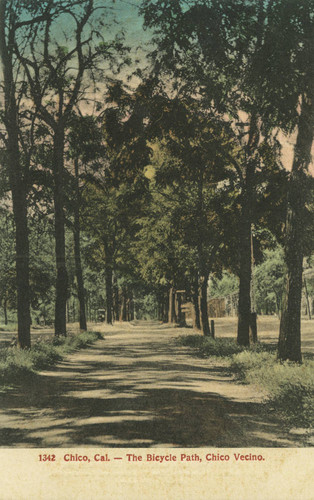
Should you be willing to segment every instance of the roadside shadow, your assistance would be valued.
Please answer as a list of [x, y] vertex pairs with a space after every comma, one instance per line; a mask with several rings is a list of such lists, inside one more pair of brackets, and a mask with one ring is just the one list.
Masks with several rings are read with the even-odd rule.
[[[1, 408], [9, 420], [3, 422], [0, 434], [1, 447], [69, 447], [73, 446], [140, 447], [168, 446], [173, 447], [275, 447], [298, 446], [299, 438], [283, 432], [281, 421], [265, 416], [263, 404], [235, 401], [212, 392], [194, 389], [201, 383], [200, 376], [204, 371], [188, 370], [186, 365], [182, 370], [176, 365], [167, 367], [167, 377], [164, 381], [162, 371], [157, 372], [157, 366], [148, 370], [136, 364], [133, 371], [126, 367], [89, 361], [87, 371], [95, 375], [80, 379], [67, 378], [68, 367], [60, 368], [57, 377], [48, 374], [35, 376], [27, 386], [22, 385], [10, 393], [1, 396]], [[205, 387], [215, 372], [207, 369], [207, 377], [204, 376]], [[97, 379], [97, 374], [106, 368], [106, 379]], [[29, 422], [25, 427], [17, 427], [20, 421]]]

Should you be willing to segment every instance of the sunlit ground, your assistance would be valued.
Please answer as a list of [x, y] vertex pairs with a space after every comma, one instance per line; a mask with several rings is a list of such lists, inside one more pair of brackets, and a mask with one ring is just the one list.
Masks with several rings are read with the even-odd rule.
[[[258, 316], [257, 322], [258, 336], [259, 341], [275, 344], [278, 342], [279, 330], [279, 320], [277, 316]], [[236, 338], [237, 332], [237, 317], [225, 317], [223, 318], [214, 318], [215, 326], [215, 331], [216, 337], [231, 337]], [[301, 333], [302, 345], [302, 352], [314, 353], [314, 319], [302, 319]], [[31, 330], [32, 339], [51, 337], [55, 334], [52, 327], [36, 327]], [[18, 333], [10, 331], [11, 332], [0, 332], [0, 347], [9, 346]], [[99, 330], [99, 329], [112, 331], [124, 324], [117, 322], [114, 327], [108, 326], [104, 323], [89, 323], [88, 328]], [[70, 323], [68, 326], [68, 332], [79, 332], [79, 323]], [[189, 329], [184, 331], [191, 335], [192, 331]], [[160, 325], [162, 329], [168, 325]], [[123, 327], [128, 328], [127, 323]], [[188, 325], [192, 322], [188, 320]], [[146, 326], [149, 327], [149, 322]], [[145, 323], [140, 324], [145, 325]]]
[[[278, 447], [307, 446], [311, 438], [306, 431], [301, 433], [286, 429], [274, 413], [265, 414], [263, 410], [264, 394], [254, 386], [238, 384], [223, 361], [198, 358], [191, 349], [178, 345], [176, 339], [180, 334], [191, 334], [192, 328], [176, 328], [156, 322], [136, 322], [132, 324], [118, 323], [113, 326], [99, 324], [94, 327], [104, 332], [104, 338], [89, 348], [73, 353], [53, 369], [42, 372], [9, 393], [0, 396], [0, 447], [69, 447], [73, 446], [138, 447]], [[229, 337], [235, 332], [236, 319], [225, 318], [216, 321], [218, 337], [220, 329]], [[261, 325], [265, 334], [271, 337], [274, 319], [267, 318]]]
[[[258, 339], [263, 342], [277, 343], [279, 335], [279, 320], [277, 316], [258, 316], [257, 323]], [[237, 331], [237, 318], [233, 317], [228, 317], [224, 318], [215, 318], [215, 332], [217, 337], [236, 337]], [[307, 319], [303, 319], [301, 325], [302, 352], [307, 352], [314, 353], [314, 319], [309, 320]]]

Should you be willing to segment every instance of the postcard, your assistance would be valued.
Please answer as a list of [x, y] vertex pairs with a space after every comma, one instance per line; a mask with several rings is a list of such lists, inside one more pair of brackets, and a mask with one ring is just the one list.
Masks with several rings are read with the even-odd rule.
[[314, 95], [313, 76], [314, 8], [312, 0], [45, 0], [38, 1], [0, 0], [0, 438], [1, 500], [157, 499], [278, 500], [313, 499], [314, 238], [313, 211]]

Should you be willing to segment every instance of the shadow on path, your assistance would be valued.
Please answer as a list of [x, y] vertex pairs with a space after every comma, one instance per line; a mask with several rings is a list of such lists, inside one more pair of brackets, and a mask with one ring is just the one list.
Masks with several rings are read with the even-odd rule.
[[263, 417], [261, 395], [254, 393], [254, 389], [236, 383], [223, 365], [218, 366], [207, 360], [192, 357], [188, 348], [178, 346], [174, 338], [182, 332], [175, 329], [164, 329], [155, 324], [145, 325], [139, 324], [132, 328], [117, 330], [87, 349], [73, 354], [53, 369], [34, 376], [29, 381], [13, 391], [1, 396], [1, 421], [0, 442], [2, 447], [69, 447], [73, 446], [138, 447], [280, 447], [303, 446], [298, 437], [285, 432], [274, 417]]

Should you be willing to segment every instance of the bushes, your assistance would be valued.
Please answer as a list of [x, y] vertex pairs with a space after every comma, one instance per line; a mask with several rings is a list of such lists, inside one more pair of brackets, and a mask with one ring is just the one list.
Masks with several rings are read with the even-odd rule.
[[259, 372], [263, 367], [267, 370], [275, 361], [275, 355], [265, 351], [259, 352], [255, 350], [251, 349], [250, 350], [246, 349], [245, 351], [243, 348], [242, 352], [232, 357], [230, 365], [233, 370], [237, 372], [240, 378], [245, 382], [249, 383], [252, 381], [247, 379], [248, 373], [255, 374]]
[[180, 344], [198, 349], [199, 354], [204, 357], [213, 356], [217, 356], [221, 357], [230, 356], [243, 350], [243, 348], [236, 343], [233, 339], [225, 338], [213, 339], [209, 337], [205, 337], [200, 335], [190, 335], [186, 336], [179, 337]]
[[[212, 356], [227, 357], [246, 351], [246, 348], [237, 344], [234, 338], [219, 338], [213, 339], [210, 337], [205, 337], [201, 335], [188, 335], [179, 337], [179, 343], [182, 345], [198, 349], [199, 354], [204, 357]], [[258, 342], [250, 347], [250, 351], [258, 352], [273, 351], [274, 347], [270, 345], [263, 344]]]
[[22, 350], [16, 347], [3, 349], [0, 350], [0, 385], [4, 386], [12, 383], [13, 384], [23, 379], [25, 376], [30, 375], [37, 370], [48, 368], [63, 358], [67, 354], [79, 348], [83, 348], [89, 345], [101, 337], [101, 334], [94, 332], [82, 332], [81, 334], [65, 337], [61, 337], [55, 338], [51, 341], [39, 341], [33, 344], [32, 349]]
[[61, 349], [60, 351], [50, 343], [38, 342], [34, 346], [28, 353], [32, 362], [32, 368], [35, 370], [39, 370], [47, 368], [62, 359]]
[[179, 339], [180, 344], [196, 348], [199, 354], [204, 357], [215, 356], [226, 358], [229, 366], [242, 382], [255, 385], [267, 393], [267, 404], [286, 417], [292, 425], [314, 426], [314, 361], [306, 361], [301, 365], [289, 362], [281, 363], [277, 361], [274, 346], [258, 343], [249, 348], [245, 348], [237, 345], [234, 339], [220, 338], [215, 340], [198, 335], [189, 335]]
[[53, 346], [57, 347], [57, 352], [60, 352], [61, 354], [65, 354], [73, 352], [76, 349], [84, 348], [94, 342], [98, 339], [103, 337], [97, 332], [83, 332], [78, 335], [76, 335], [65, 337], [55, 337], [53, 340]]
[[31, 373], [32, 369], [32, 361], [29, 352], [25, 351], [15, 348], [11, 348], [7, 349], [2, 349], [0, 352], [0, 380], [1, 386], [7, 382], [11, 382], [13, 383]]
[[275, 355], [267, 353], [258, 353], [246, 351], [232, 357], [231, 368], [238, 373], [240, 379], [248, 383], [252, 383], [261, 388], [267, 390], [269, 403], [278, 411], [282, 411], [286, 416], [290, 422], [296, 425], [313, 426], [314, 422], [314, 361], [306, 361], [301, 366], [290, 362], [281, 363], [276, 360]]

